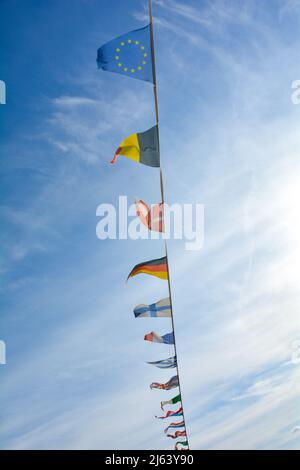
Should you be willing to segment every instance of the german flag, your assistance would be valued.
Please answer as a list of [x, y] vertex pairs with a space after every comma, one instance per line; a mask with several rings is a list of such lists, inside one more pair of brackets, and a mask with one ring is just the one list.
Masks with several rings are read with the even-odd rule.
[[141, 273], [142, 273], [158, 277], [159, 278], [166, 280], [168, 279], [168, 275], [167, 262], [166, 257], [163, 257], [159, 259], [152, 260], [138, 264], [134, 267], [128, 276], [127, 280], [131, 277], [133, 277]]

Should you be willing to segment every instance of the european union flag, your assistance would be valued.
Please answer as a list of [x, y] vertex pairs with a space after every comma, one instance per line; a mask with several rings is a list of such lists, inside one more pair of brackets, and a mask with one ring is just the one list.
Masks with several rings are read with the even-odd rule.
[[98, 50], [97, 60], [98, 68], [101, 69], [122, 74], [134, 78], [150, 82], [153, 82], [152, 63], [152, 58], [150, 42], [150, 25], [130, 32], [116, 38], [101, 46]]

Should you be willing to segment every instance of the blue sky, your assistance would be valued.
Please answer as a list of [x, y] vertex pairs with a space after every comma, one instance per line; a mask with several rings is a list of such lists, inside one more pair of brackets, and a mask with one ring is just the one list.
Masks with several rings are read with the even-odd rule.
[[[144, 334], [153, 330], [163, 334], [171, 330], [167, 319], [134, 319], [132, 308], [140, 303], [150, 303], [168, 295], [165, 282], [141, 275], [125, 285], [124, 279], [136, 263], [163, 255], [162, 241], [101, 241], [96, 238], [96, 207], [101, 203], [116, 203], [119, 195], [137, 196], [152, 204], [159, 201], [158, 171], [120, 159], [115, 167], [108, 165], [115, 150], [126, 135], [150, 128], [154, 123], [153, 94], [149, 84], [96, 70], [96, 49], [109, 39], [147, 23], [146, 1], [94, 0], [1, 0], [1, 23], [0, 78], [7, 84], [7, 104], [0, 107], [1, 201], [1, 299], [0, 338], [7, 343], [7, 366], [1, 366], [1, 415], [0, 446], [6, 449], [169, 449], [174, 444], [163, 435], [164, 423], [154, 419], [160, 400], [173, 396], [174, 392], [149, 391], [151, 381], [167, 381], [171, 374], [148, 366], [145, 362], [171, 356], [172, 347], [143, 342]], [[205, 205], [205, 243], [201, 252], [185, 252], [184, 241], [171, 241], [169, 245], [178, 356], [191, 449], [299, 449], [299, 434], [290, 431], [300, 423], [299, 367], [291, 362], [293, 342], [300, 337], [299, 123], [300, 107], [291, 103], [291, 82], [300, 78], [299, 55], [300, 27], [300, 2], [296, 0], [207, 1], [154, 0], [154, 13], [160, 112], [161, 154], [165, 175], [166, 202], [197, 202]]]

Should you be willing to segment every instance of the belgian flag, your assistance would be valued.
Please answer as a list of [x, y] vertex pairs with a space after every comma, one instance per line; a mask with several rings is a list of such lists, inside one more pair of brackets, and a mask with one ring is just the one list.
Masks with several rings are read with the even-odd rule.
[[116, 152], [111, 162], [113, 165], [116, 161], [119, 155], [121, 155], [148, 166], [153, 167], [160, 167], [160, 161], [158, 139], [158, 133], [157, 126], [155, 126], [150, 129], [146, 131], [141, 133], [133, 134], [128, 137], [121, 143]]
[[167, 262], [166, 257], [163, 257], [159, 259], [152, 260], [138, 264], [132, 269], [128, 276], [127, 280], [131, 277], [133, 277], [141, 273], [142, 273], [158, 277], [159, 278], [166, 280], [168, 279], [168, 275]]

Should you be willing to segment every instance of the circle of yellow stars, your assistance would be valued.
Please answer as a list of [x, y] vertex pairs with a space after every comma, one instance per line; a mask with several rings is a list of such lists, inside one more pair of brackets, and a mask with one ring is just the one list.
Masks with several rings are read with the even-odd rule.
[[148, 55], [145, 51], [145, 46], [139, 43], [141, 42], [137, 40], [128, 39], [127, 41], [122, 41], [120, 42], [120, 46], [116, 48], [116, 52], [115, 59], [117, 62], [118, 67], [122, 68], [123, 72], [135, 73], [136, 69], [135, 68], [131, 68], [127, 66], [121, 61], [120, 54], [122, 50], [122, 46], [123, 47], [128, 44], [129, 45], [134, 45], [139, 47], [141, 51], [143, 59], [141, 62], [141, 64], [137, 67], [137, 71], [141, 71], [143, 67], [143, 66], [147, 64], [147, 59]]

